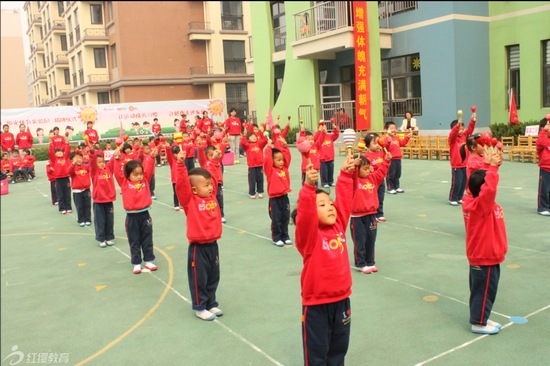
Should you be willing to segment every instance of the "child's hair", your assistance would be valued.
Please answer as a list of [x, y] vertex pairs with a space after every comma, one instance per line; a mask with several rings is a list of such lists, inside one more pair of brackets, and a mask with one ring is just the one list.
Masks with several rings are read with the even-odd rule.
[[369, 159], [362, 155], [360, 155], [359, 158], [359, 166], [358, 164], [357, 169], [359, 169], [363, 166], [365, 165], [369, 165], [370, 167], [370, 163]]
[[131, 174], [136, 168], [140, 167], [143, 169], [142, 163], [136, 160], [130, 160], [124, 167], [124, 172], [126, 179], [130, 179], [129, 178]]
[[123, 146], [122, 150], [123, 152], [127, 150], [128, 149], [132, 149], [132, 146], [130, 144], [126, 143], [124, 143]]
[[258, 124], [257, 123], [253, 123], [252, 126], [255, 128], [259, 128]]
[[378, 134], [374, 133], [369, 133], [365, 138], [365, 143], [366, 147], [369, 147], [372, 141], [376, 141], [376, 137], [377, 139], [379, 136]]
[[313, 133], [311, 131], [307, 130], [305, 132], [306, 136], [313, 136]]
[[[93, 122], [92, 121], [88, 121], [87, 124], [87, 125], [92, 124], [93, 126]], [[69, 128], [70, 126], [66, 127]], [[71, 127], [71, 128], [72, 128], [73, 127]]]
[[208, 156], [210, 152], [214, 152], [216, 149], [215, 147], [210, 145], [205, 148], [205, 155]]
[[76, 151], [72, 152], [71, 152], [69, 156], [70, 160], [71, 160], [76, 156], [81, 156], [82, 158], [82, 155], [80, 151], [76, 152]]
[[458, 120], [456, 119], [452, 121], [450, 125], [450, 127], [451, 129], [458, 124]]
[[154, 136], [150, 136], [149, 139], [150, 143], [151, 142], [156, 138]]
[[5, 158], [3, 157], [8, 156], [8, 153], [7, 152], [3, 152], [2, 154], [2, 158]]
[[462, 162], [464, 162], [466, 158], [466, 148], [471, 153], [473, 152], [477, 145], [476, 139], [480, 137], [482, 135], [478, 133], [476, 133], [476, 134], [468, 136], [466, 140], [466, 143], [461, 145], [460, 150], [460, 155], [462, 159]]
[[[291, 213], [290, 219], [291, 218], [293, 224], [296, 224], [297, 210], [297, 208], [295, 208]], [[327, 191], [322, 189], [316, 188], [316, 192], [315, 190], [316, 195], [323, 193], [329, 195], [330, 197], [330, 195]]]
[[246, 137], [247, 137], [247, 141], [251, 136], [255, 136], [257, 135], [253, 132], [247, 132]]
[[85, 148], [86, 146], [86, 144], [84, 143], [80, 143], [79, 146], [81, 148]]
[[470, 176], [468, 184], [468, 187], [474, 198], [478, 197], [479, 193], [480, 193], [481, 187], [485, 182], [486, 170], [478, 170], [474, 172], [473, 172]]
[[172, 146], [171, 151], [172, 149], [172, 154], [175, 155], [179, 154], [180, 150], [181, 150], [179, 145], [174, 145], [176, 146]]
[[539, 125], [539, 130], [543, 129], [547, 124], [549, 122], [545, 119], [547, 118], [544, 118], [540, 120]]
[[139, 138], [135, 137], [133, 140], [134, 144], [136, 142], [139, 142]]
[[2, 128], [7, 127], [9, 128], [9, 125], [8, 124], [4, 124], [2, 127]]
[[[54, 148], [54, 152], [56, 153], [59, 152], [63, 152], [63, 149], [59, 148]], [[16, 152], [14, 149], [14, 154]]]
[[392, 121], [389, 121], [385, 123], [385, 129], [387, 129], [392, 125], [396, 126], [394, 125], [396, 124]]
[[53, 131], [57, 131], [55, 130], [59, 131], [59, 127], [55, 126], [53, 129]]
[[237, 110], [235, 108], [231, 108], [229, 112], [230, 113], [234, 111], [236, 112]]
[[188, 172], [188, 176], [190, 177], [195, 176], [201, 176], [205, 178], [206, 179], [211, 179], [212, 177], [211, 173], [207, 170], [203, 168], [198, 167], [192, 169]]
[[26, 148], [22, 150], [22, 151], [28, 155], [30, 155], [30, 150]]
[[154, 122], [159, 120], [158, 119], [158, 118], [155, 117], [153, 120]]
[[275, 148], [273, 148], [272, 151], [272, 158], [274, 158], [277, 153], [281, 153], [282, 155], [282, 153], [279, 149]]

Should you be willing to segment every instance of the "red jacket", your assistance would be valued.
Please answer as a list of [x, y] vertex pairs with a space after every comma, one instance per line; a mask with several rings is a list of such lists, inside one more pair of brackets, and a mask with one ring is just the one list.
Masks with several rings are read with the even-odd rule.
[[22, 132], [18, 133], [15, 140], [16, 144], [17, 145], [19, 150], [26, 148], [32, 148], [33, 146], [33, 137], [29, 131], [25, 131], [27, 132]]
[[469, 154], [468, 158], [467, 159], [467, 164], [466, 168], [467, 179], [470, 179], [469, 178], [474, 171], [481, 170], [486, 170], [489, 168], [489, 164], [486, 163], [484, 157], [476, 154]]
[[166, 159], [170, 168], [171, 176], [171, 183], [175, 184], [177, 180], [176, 178], [177, 176], [177, 166], [176, 168], [177, 161], [175, 157], [173, 156], [172, 151], [172, 146], [166, 148]]
[[152, 171], [144, 166], [143, 173], [143, 178], [141, 182], [132, 182], [125, 177], [122, 167], [122, 159], [118, 159], [114, 158], [114, 168], [114, 173], [120, 186], [122, 193], [123, 206], [127, 213], [131, 213], [140, 212], [148, 210], [152, 204], [152, 200], [149, 185]]
[[374, 171], [378, 170], [382, 165], [382, 164], [385, 160], [386, 153], [382, 150], [374, 152], [369, 150], [368, 150], [362, 155], [364, 156], [369, 160], [372, 167], [373, 167]]
[[[309, 152], [309, 157], [314, 169], [318, 171], [320, 170], [320, 164], [319, 147], [318, 143], [314, 143], [311, 147], [310, 151]], [[308, 164], [308, 161], [306, 157], [302, 154], [301, 172], [304, 173], [306, 172], [306, 168]], [[305, 137], [307, 138], [305, 131], [301, 131], [300, 133], [300, 137]]]
[[265, 173], [268, 185], [268, 194], [269, 198], [273, 198], [283, 196], [291, 192], [290, 183], [290, 175], [288, 170], [291, 159], [291, 155], [288, 147], [283, 148], [282, 152], [284, 157], [284, 163], [283, 168], [275, 168], [273, 165], [272, 148], [268, 145], [264, 151], [264, 173]]
[[152, 130], [153, 134], [157, 135], [160, 134], [161, 130], [161, 125], [158, 123], [154, 123], [152, 126]]
[[300, 189], [297, 207], [296, 228], [295, 235], [297, 248], [303, 258], [303, 269], [301, 275], [301, 285], [302, 305], [307, 306], [333, 303], [349, 297], [351, 293], [352, 279], [346, 240], [346, 232], [351, 210], [353, 195], [353, 181], [351, 173], [341, 171], [336, 185], [336, 199], [334, 203], [337, 213], [337, 219], [335, 225], [319, 228], [316, 200], [315, 186], [306, 184]]
[[49, 182], [53, 182], [55, 181], [55, 177], [53, 175], [53, 169], [51, 166], [51, 162], [48, 160], [45, 167], [46, 169], [46, 171]]
[[403, 156], [402, 152], [401, 147], [406, 146], [410, 139], [411, 138], [407, 135], [402, 138], [397, 135], [387, 135], [385, 139], [387, 142], [389, 137], [391, 139], [391, 143], [387, 144], [384, 146], [392, 156], [392, 160], [401, 160]]
[[229, 135], [241, 135], [241, 120], [237, 117], [230, 117], [225, 120], [225, 127]]
[[8, 152], [8, 149], [13, 150], [15, 146], [15, 138], [13, 134], [9, 132], [7, 133], [2, 132], [0, 136], [1, 144], [1, 148], [2, 152]]
[[63, 136], [59, 135], [53, 135], [50, 140], [50, 146], [52, 146], [55, 148], [59, 148], [64, 149], [67, 144], [65, 139]]
[[11, 162], [10, 160], [6, 160], [2, 159], [0, 165], [1, 163], [1, 170], [5, 172], [12, 172], [13, 169], [12, 168]]
[[354, 176], [353, 199], [352, 210], [351, 215], [355, 217], [359, 217], [376, 213], [379, 206], [378, 193], [378, 188], [383, 181], [389, 169], [390, 164], [389, 160], [384, 159], [382, 164], [380, 164], [380, 168], [370, 173], [368, 177], [364, 178], [359, 178], [357, 175], [358, 171], [357, 167]]
[[209, 133], [213, 130], [214, 124], [213, 120], [210, 118], [209, 117], [201, 119], [195, 127], [204, 132], [208, 134]]
[[324, 162], [333, 161], [335, 156], [334, 146], [333, 142], [337, 140], [339, 136], [339, 130], [334, 128], [333, 133], [327, 134], [321, 131], [317, 131], [314, 136], [315, 142], [319, 144], [319, 148], [320, 162]]
[[20, 155], [19, 157], [12, 157], [9, 161], [13, 171], [15, 169], [19, 169], [23, 168], [23, 159]]
[[87, 129], [83, 132], [83, 136], [88, 136], [88, 141], [86, 142], [90, 145], [94, 145], [93, 144], [99, 141], [99, 133], [94, 129]]
[[185, 151], [186, 151], [186, 158], [193, 158], [195, 154], [195, 142], [191, 139], [190, 139], [186, 141], [182, 141], [182, 142], [180, 145], [181, 148]]
[[[199, 147], [198, 155], [198, 160], [201, 167], [209, 171], [218, 184], [223, 184], [223, 176], [221, 168], [221, 159], [216, 159], [208, 160], [205, 154], [205, 148]], [[223, 149], [222, 152], [223, 155]]]
[[71, 163], [69, 167], [69, 172], [71, 179], [71, 188], [74, 190], [83, 190], [90, 189], [91, 185], [90, 170], [90, 166], [82, 164], [81, 166]]
[[34, 156], [30, 155], [23, 155], [22, 158], [23, 160], [22, 167], [27, 168], [34, 168], [34, 163], [36, 160], [36, 158]]
[[453, 127], [450, 132], [448, 137], [448, 141], [450, 156], [450, 163], [452, 168], [462, 168], [466, 167], [469, 153], [468, 149], [466, 147], [466, 158], [463, 162], [460, 153], [460, 149], [461, 145], [465, 143], [468, 136], [472, 134], [474, 130], [476, 122], [475, 120], [470, 120], [468, 127], [464, 132], [462, 136], [459, 136], [458, 134], [460, 127], [458, 124]]
[[264, 136], [255, 143], [250, 143], [246, 136], [241, 136], [241, 145], [246, 154], [248, 168], [260, 167], [263, 166], [264, 160], [263, 150], [268, 142], [267, 138]]
[[538, 138], [536, 144], [537, 153], [539, 158], [539, 164], [538, 162], [539, 167], [545, 171], [550, 172], [550, 137], [548, 137], [548, 131], [543, 129], [539, 133]]
[[49, 156], [52, 168], [54, 169], [52, 174], [55, 179], [65, 178], [70, 176], [69, 172], [69, 168], [72, 163], [69, 158], [70, 148], [69, 144], [65, 144], [64, 152], [62, 157], [56, 157], [53, 145], [49, 145]]
[[498, 168], [491, 165], [485, 176], [485, 182], [482, 186], [478, 198], [473, 198], [470, 192], [464, 196], [462, 206], [464, 218], [466, 234], [466, 254], [471, 266], [487, 266], [499, 264], [503, 262], [508, 249], [506, 229], [504, 219], [504, 213], [502, 209], [495, 201], [499, 179]]
[[184, 164], [176, 162], [177, 179], [176, 192], [179, 201], [182, 206], [187, 217], [187, 236], [189, 243], [198, 243], [200, 244], [212, 242], [221, 238], [222, 231], [221, 214], [216, 197], [218, 183], [215, 177], [212, 177], [213, 189], [211, 196], [204, 198], [200, 197], [192, 192], [187, 170]]
[[104, 169], [99, 169], [97, 165], [97, 159], [96, 155], [91, 153], [90, 156], [90, 175], [93, 183], [92, 198], [94, 203], [103, 203], [114, 202], [116, 199], [116, 192], [114, 180], [114, 159], [110, 159]]

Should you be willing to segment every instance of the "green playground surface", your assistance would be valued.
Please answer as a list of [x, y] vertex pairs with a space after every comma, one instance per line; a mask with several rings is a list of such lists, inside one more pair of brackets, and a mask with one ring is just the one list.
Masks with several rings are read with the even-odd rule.
[[[157, 271], [132, 274], [120, 195], [115, 203], [115, 247], [99, 248], [92, 227], [79, 227], [74, 213], [61, 216], [49, 197], [50, 190], [43, 161], [36, 163], [37, 180], [9, 185], [9, 194], [1, 196], [1, 364], [58, 363], [73, 365], [302, 365], [300, 275], [303, 262], [294, 245], [278, 248], [271, 243], [267, 199], [249, 199], [245, 158], [238, 165], [225, 166], [224, 193], [226, 220], [220, 245], [221, 279], [216, 297], [225, 314], [211, 323], [196, 318], [191, 308], [187, 276], [186, 214], [174, 210], [169, 167], [156, 168], [156, 200], [151, 207]], [[451, 171], [449, 161], [403, 160], [401, 184], [406, 193], [385, 196], [384, 209], [388, 221], [379, 225], [375, 259], [380, 272], [366, 275], [352, 269], [353, 280], [351, 337], [346, 365], [546, 365], [550, 364], [550, 219], [536, 214], [539, 166], [505, 161], [500, 170], [501, 177], [497, 201], [504, 209], [509, 245], [506, 261], [501, 265], [501, 280], [491, 319], [504, 325], [499, 334], [490, 336], [471, 334], [468, 322], [468, 263], [465, 256], [465, 234], [461, 208], [448, 205]], [[301, 183], [300, 154], [292, 146], [290, 209], [295, 207]], [[352, 265], [353, 245], [348, 228], [348, 251]], [[336, 156], [334, 169], [338, 172], [344, 157]], [[294, 240], [294, 225], [288, 228]]]

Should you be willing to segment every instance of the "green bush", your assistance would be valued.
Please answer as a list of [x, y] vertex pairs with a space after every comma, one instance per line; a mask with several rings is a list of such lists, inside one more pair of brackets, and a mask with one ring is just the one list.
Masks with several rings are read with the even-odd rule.
[[300, 131], [300, 127], [298, 126], [290, 128], [290, 129], [286, 137], [286, 140], [287, 144], [295, 144], [296, 142], [296, 136]]
[[534, 121], [532, 120], [527, 122], [523, 122], [517, 125], [511, 125], [507, 123], [499, 123], [491, 124], [490, 128], [492, 136], [500, 140], [502, 136], [514, 136], [514, 144], [517, 143], [517, 136], [526, 134], [525, 133], [526, 126], [539, 125], [539, 121]]

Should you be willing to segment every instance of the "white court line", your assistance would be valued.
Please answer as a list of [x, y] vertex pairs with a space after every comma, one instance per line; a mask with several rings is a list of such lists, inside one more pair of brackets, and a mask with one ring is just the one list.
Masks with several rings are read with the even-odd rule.
[[447, 236], [456, 237], [457, 235], [449, 233], [438, 231], [421, 228], [420, 227], [404, 225], [399, 223], [388, 221], [383, 225], [388, 224], [390, 224], [399, 226], [410, 229], [414, 229], [417, 230], [430, 232]]
[[[462, 344], [449, 350], [435, 356], [427, 360], [415, 364], [415, 366], [420, 366], [441, 358], [444, 356], [466, 347], [491, 335], [483, 335], [471, 341]], [[548, 305], [531, 313], [525, 316], [526, 319], [550, 308], [550, 305]], [[503, 329], [511, 326], [516, 323], [511, 322], [500, 328]]]

